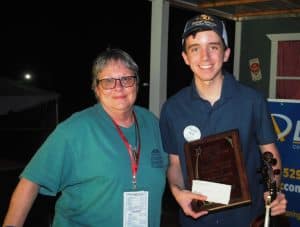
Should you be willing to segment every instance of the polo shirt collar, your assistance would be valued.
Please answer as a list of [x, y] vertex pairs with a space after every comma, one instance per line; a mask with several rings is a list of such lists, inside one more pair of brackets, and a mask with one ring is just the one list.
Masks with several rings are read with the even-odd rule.
[[[235, 96], [238, 95], [238, 91], [237, 86], [235, 79], [233, 75], [225, 71], [223, 72], [224, 78], [222, 88], [221, 96], [220, 100], [225, 100]], [[196, 88], [195, 80], [193, 78], [191, 85], [191, 96], [192, 100], [200, 100], [205, 101], [200, 97]]]

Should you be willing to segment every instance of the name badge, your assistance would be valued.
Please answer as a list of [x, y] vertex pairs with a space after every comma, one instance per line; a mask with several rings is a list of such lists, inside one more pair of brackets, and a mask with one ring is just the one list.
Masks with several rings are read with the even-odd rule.
[[124, 192], [123, 197], [123, 227], [148, 227], [148, 191], [132, 191], [128, 192]]

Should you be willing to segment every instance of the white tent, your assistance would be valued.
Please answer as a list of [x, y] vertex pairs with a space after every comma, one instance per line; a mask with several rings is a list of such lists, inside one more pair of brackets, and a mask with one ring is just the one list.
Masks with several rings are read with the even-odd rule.
[[27, 86], [24, 85], [15, 81], [9, 80], [10, 79], [0, 77], [0, 115], [5, 115], [11, 112], [19, 112], [51, 101], [55, 101], [56, 109], [56, 122], [58, 122], [58, 100], [59, 94], [53, 92]]
[[59, 96], [57, 93], [36, 88], [26, 85], [22, 83], [5, 78], [0, 78], [0, 134], [1, 140], [0, 163], [2, 166], [0, 169], [18, 168], [23, 166], [32, 156], [38, 147], [51, 131], [58, 123], [58, 100]]

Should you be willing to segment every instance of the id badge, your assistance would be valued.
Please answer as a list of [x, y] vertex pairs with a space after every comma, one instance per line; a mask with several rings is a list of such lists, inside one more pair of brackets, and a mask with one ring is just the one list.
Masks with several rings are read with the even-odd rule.
[[148, 227], [148, 191], [132, 191], [128, 192], [124, 192], [123, 197], [123, 227]]

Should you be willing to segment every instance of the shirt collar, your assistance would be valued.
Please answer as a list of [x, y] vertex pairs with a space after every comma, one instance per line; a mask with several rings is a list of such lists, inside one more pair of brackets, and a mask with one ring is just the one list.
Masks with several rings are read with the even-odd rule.
[[[224, 78], [222, 86], [222, 90], [220, 100], [222, 100], [233, 97], [237, 95], [238, 95], [238, 90], [236, 85], [234, 76], [231, 74], [225, 71], [223, 72]], [[204, 101], [199, 95], [196, 86], [195, 81], [193, 78], [191, 85], [191, 96], [192, 100], [200, 100]]]

